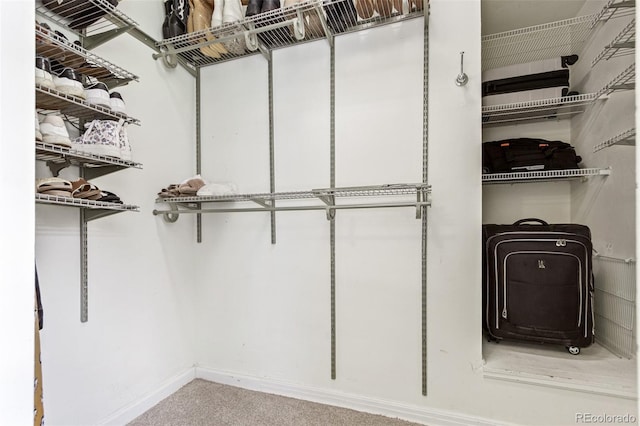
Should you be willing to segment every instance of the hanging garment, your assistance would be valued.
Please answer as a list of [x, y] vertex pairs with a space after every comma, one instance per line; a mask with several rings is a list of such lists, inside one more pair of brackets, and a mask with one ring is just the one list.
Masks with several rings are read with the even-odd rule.
[[43, 397], [42, 374], [40, 343], [40, 331], [43, 326], [43, 311], [41, 301], [37, 271], [36, 269], [35, 278], [35, 288], [36, 290], [34, 308], [34, 426], [40, 426], [44, 425], [44, 412]]

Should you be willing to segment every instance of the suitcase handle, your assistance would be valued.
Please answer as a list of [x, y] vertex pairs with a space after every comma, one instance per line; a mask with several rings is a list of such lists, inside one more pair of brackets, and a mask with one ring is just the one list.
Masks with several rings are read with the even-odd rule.
[[545, 221], [540, 219], [534, 218], [524, 218], [526, 219], [521, 219], [515, 222], [513, 225], [520, 225], [527, 222], [536, 222], [542, 225], [544, 225], [548, 226], [549, 224]]

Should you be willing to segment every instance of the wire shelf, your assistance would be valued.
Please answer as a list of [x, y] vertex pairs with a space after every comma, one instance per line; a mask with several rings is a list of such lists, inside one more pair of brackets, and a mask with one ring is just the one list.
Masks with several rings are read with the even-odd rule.
[[501, 67], [518, 63], [524, 63], [539, 60], [575, 54], [580, 52], [585, 41], [589, 36], [593, 27], [597, 21], [597, 15], [593, 14], [504, 32], [482, 36], [482, 70]]
[[608, 60], [612, 58], [634, 54], [635, 42], [635, 19], [632, 19], [627, 26], [625, 26], [621, 32], [608, 44], [605, 47], [594, 59], [591, 65], [592, 67], [602, 60]]
[[617, 76], [609, 83], [599, 92], [599, 96], [604, 95], [608, 95], [616, 91], [625, 90], [631, 90], [635, 89], [635, 63], [633, 63]]
[[36, 159], [42, 161], [50, 161], [56, 163], [68, 163], [70, 165], [93, 168], [111, 166], [118, 166], [122, 168], [142, 168], [142, 164], [131, 161], [119, 159], [112, 157], [97, 155], [71, 149], [65, 146], [36, 142]]
[[594, 176], [606, 176], [611, 174], [611, 169], [605, 168], [587, 168], [583, 169], [552, 170], [538, 171], [519, 172], [505, 173], [490, 173], [481, 175], [483, 184], [518, 183], [537, 181], [562, 180], [578, 178], [584, 178]]
[[139, 206], [115, 203], [111, 202], [105, 202], [83, 199], [42, 194], [36, 194], [35, 199], [37, 203], [46, 204], [51, 204], [69, 207], [76, 207], [92, 209], [119, 211], [139, 211]]
[[605, 22], [615, 17], [616, 18], [627, 16], [635, 14], [635, 0], [609, 0], [609, 1], [597, 16], [597, 20]]
[[596, 152], [611, 146], [617, 145], [628, 146], [635, 146], [635, 142], [636, 132], [635, 128], [626, 131], [606, 141], [594, 146], [593, 152]]
[[515, 103], [487, 106], [482, 107], [482, 118], [483, 126], [500, 125], [511, 124], [515, 122], [525, 121], [557, 119], [569, 118], [574, 115], [584, 112], [587, 106], [594, 102], [599, 98], [600, 94], [596, 93], [587, 94]]
[[36, 108], [42, 110], [59, 111], [63, 114], [78, 118], [87, 120], [100, 119], [122, 120], [130, 124], [141, 125], [139, 120], [121, 113], [113, 111], [110, 109], [100, 105], [89, 104], [84, 99], [36, 84]]
[[[390, 184], [386, 185], [315, 189], [307, 191], [300, 191], [269, 193], [237, 194], [233, 195], [156, 198], [157, 203], [170, 205], [171, 210], [154, 210], [153, 214], [176, 215], [180, 213], [206, 213], [227, 212], [317, 210], [379, 208], [402, 207], [414, 207], [418, 209], [432, 204], [428, 198], [432, 188], [425, 184]], [[366, 202], [348, 203], [336, 203], [336, 199], [359, 198], [365, 197], [405, 197], [394, 201], [384, 201], [378, 200]], [[306, 200], [315, 200], [321, 202], [316, 204], [303, 203], [296, 205], [289, 204], [276, 206], [274, 202], [281, 200], [297, 201]], [[241, 205], [228, 206], [230, 202], [251, 202], [259, 206], [248, 207]], [[203, 203], [212, 203], [211, 208], [205, 209], [201, 208]], [[178, 206], [187, 209], [178, 211]]]
[[36, 39], [36, 55], [46, 57], [52, 61], [56, 61], [64, 66], [72, 68], [79, 74], [96, 79], [106, 84], [111, 88], [124, 85], [134, 80], [139, 81], [138, 77], [131, 73], [94, 54], [77, 44], [73, 43], [41, 25], [36, 23], [35, 27]]
[[[117, 6], [106, 0], [86, 0], [79, 2], [68, 1], [63, 2], [36, 0], [36, 14], [40, 17], [52, 21], [61, 26], [73, 32], [80, 37], [92, 37], [110, 32], [125, 31], [132, 28], [139, 27], [137, 23], [118, 9]], [[89, 23], [94, 20], [95, 22]]]
[[[423, 0], [412, 0], [408, 2], [410, 9], [405, 8], [400, 0], [371, 1], [370, 5], [377, 4], [387, 7], [378, 12], [363, 6], [357, 11], [352, 0], [309, 0], [296, 4], [245, 18], [241, 20], [159, 41], [155, 44], [160, 50], [160, 54], [154, 54], [155, 58], [178, 55], [193, 68], [197, 68], [259, 53], [266, 54], [271, 50], [335, 36], [341, 33], [353, 32], [424, 16]], [[369, 12], [373, 15], [363, 20], [360, 14], [367, 16]]]

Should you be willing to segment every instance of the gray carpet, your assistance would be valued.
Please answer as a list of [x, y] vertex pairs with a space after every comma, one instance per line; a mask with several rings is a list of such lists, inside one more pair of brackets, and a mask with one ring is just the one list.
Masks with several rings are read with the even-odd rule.
[[245, 426], [254, 425], [301, 426], [305, 425], [314, 426], [342, 425], [347, 426], [408, 426], [416, 424], [405, 421], [367, 413], [249, 390], [197, 379], [188, 384], [130, 423], [129, 426], [207, 426], [214, 425]]

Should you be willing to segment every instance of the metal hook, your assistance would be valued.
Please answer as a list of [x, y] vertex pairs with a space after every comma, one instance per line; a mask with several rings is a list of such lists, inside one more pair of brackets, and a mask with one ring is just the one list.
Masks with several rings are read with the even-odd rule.
[[463, 68], [464, 60], [464, 51], [463, 51], [461, 52], [460, 53], [461, 57], [460, 66], [460, 74], [457, 76], [456, 81], [456, 85], [458, 86], [462, 86], [466, 85], [468, 81], [468, 77], [464, 72]]

